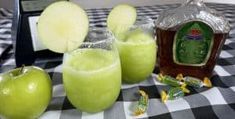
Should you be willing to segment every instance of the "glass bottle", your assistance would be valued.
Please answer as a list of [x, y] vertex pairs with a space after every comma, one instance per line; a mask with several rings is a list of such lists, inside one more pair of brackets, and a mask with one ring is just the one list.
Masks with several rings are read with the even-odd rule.
[[156, 21], [156, 30], [158, 49], [158, 60], [160, 71], [161, 73], [173, 76], [175, 76], [181, 72], [184, 76], [191, 76], [199, 78], [202, 80], [205, 76], [206, 77], [210, 78], [220, 52], [227, 36], [230, 30], [229, 23], [222, 15], [218, 13], [214, 10], [209, 8], [204, 4], [202, 0], [186, 0], [180, 7], [166, 11], [161, 14]]

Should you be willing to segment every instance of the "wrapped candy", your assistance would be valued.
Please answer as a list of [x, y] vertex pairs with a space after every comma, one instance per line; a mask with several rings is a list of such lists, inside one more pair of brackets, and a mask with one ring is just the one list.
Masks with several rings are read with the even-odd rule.
[[185, 83], [182, 82], [178, 80], [176, 80], [176, 78], [166, 75], [164, 76], [160, 73], [161, 74], [157, 75], [157, 79], [161, 82], [168, 85], [176, 87], [185, 86], [186, 86]]
[[139, 92], [141, 96], [140, 97], [140, 98], [138, 102], [138, 104], [134, 113], [135, 117], [136, 116], [140, 115], [146, 112], [148, 107], [149, 99], [147, 94], [142, 90], [139, 91]]
[[183, 86], [179, 87], [174, 87], [169, 89], [167, 94], [166, 91], [162, 90], [164, 91], [161, 91], [161, 99], [163, 103], [164, 101], [164, 103], [168, 100], [173, 100], [184, 96], [186, 92], [187, 93], [190, 93], [190, 91], [186, 88]]
[[184, 78], [184, 81], [186, 84], [195, 88], [200, 88], [204, 86], [207, 87], [212, 87], [211, 81], [210, 81], [206, 76], [202, 82], [201, 80], [194, 77], [193, 77], [188, 76]]
[[212, 87], [212, 84], [210, 80], [208, 79], [210, 78], [205, 77], [202, 82], [200, 79], [193, 77], [188, 76], [184, 77], [183, 78], [182, 74], [179, 74], [176, 79], [183, 81], [184, 81], [185, 84], [192, 87], [196, 88], [200, 88], [204, 86], [207, 87]]

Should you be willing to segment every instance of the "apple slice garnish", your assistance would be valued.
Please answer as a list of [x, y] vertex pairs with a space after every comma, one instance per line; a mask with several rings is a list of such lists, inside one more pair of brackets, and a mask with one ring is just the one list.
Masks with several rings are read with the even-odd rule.
[[89, 26], [89, 22], [88, 17], [85, 11], [80, 7], [76, 4], [71, 2], [65, 1], [59, 1], [61, 2], [57, 2], [53, 3], [46, 8], [42, 13], [39, 18], [38, 23], [38, 31], [39, 37], [43, 44], [50, 50], [55, 51], [53, 52], [63, 53], [74, 50], [80, 46], [84, 40], [88, 32]]
[[117, 36], [122, 34], [129, 30], [129, 29], [135, 22], [137, 17], [137, 13], [135, 8], [132, 6], [125, 4], [122, 4], [115, 6], [111, 11], [108, 16], [107, 21], [107, 26], [109, 29], [110, 30]]

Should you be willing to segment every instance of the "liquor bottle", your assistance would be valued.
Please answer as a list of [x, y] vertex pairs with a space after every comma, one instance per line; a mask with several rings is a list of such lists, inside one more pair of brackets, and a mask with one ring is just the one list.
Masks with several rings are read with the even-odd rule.
[[230, 30], [229, 23], [223, 16], [214, 10], [209, 8], [204, 4], [202, 0], [186, 0], [180, 7], [173, 9], [165, 11], [159, 16], [155, 23], [156, 25], [156, 30], [158, 49], [158, 62], [159, 68], [161, 73], [169, 75], [174, 76], [181, 73], [185, 76], [191, 76], [196, 77], [202, 80], [206, 77], [210, 78], [216, 63], [217, 58], [218, 58], [223, 45]]

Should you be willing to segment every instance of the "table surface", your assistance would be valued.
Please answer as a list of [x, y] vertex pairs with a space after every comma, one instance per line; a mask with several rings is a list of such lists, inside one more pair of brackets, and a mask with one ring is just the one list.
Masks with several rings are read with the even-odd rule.
[[[168, 119], [166, 118], [185, 119], [204, 118], [213, 119], [217, 118], [226, 119], [230, 119], [235, 117], [235, 48], [235, 6], [226, 4], [207, 4], [208, 6], [221, 12], [229, 21], [232, 28], [223, 48], [214, 70], [213, 76], [211, 80], [214, 88], [209, 88], [193, 89], [191, 93], [182, 98], [175, 100], [166, 102], [165, 104], [160, 101], [160, 91], [169, 89], [169, 86], [159, 83], [156, 79], [156, 75], [152, 74], [148, 79], [138, 84], [128, 85], [123, 83], [119, 97], [113, 106], [105, 111], [94, 114], [89, 114], [75, 109], [68, 100], [63, 88], [61, 69], [62, 58], [48, 59], [37, 59], [33, 65], [35, 65], [44, 68], [51, 76], [53, 83], [53, 97], [45, 113], [39, 118], [44, 119], [80, 119], [78, 118], [87, 119], [113, 119], [136, 118], [161, 118]], [[4, 9], [0, 9], [0, 73], [11, 69], [15, 67], [14, 53], [12, 47], [11, 34], [12, 12]], [[132, 115], [131, 106], [137, 102], [139, 97], [135, 94], [141, 89], [147, 92], [150, 98], [148, 110], [146, 113], [138, 117], [133, 117]], [[105, 27], [107, 23], [105, 23], [107, 15], [110, 9], [89, 9], [87, 12], [90, 19], [91, 26], [98, 26]], [[137, 7], [139, 16], [149, 16], [155, 20], [158, 16], [159, 12], [165, 9], [177, 7], [179, 5], [155, 5], [151, 6]]]

